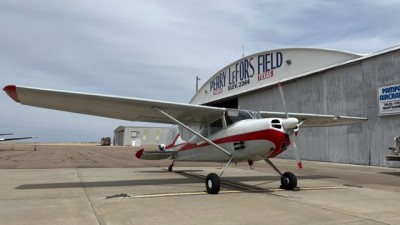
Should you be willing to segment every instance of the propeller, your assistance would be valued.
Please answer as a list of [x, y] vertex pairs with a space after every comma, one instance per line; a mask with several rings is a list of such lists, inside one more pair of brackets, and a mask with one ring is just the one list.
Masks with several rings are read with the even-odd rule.
[[299, 124], [299, 123], [298, 119], [293, 117], [289, 117], [286, 106], [286, 102], [284, 96], [282, 87], [281, 82], [278, 82], [278, 86], [279, 90], [282, 100], [285, 113], [287, 119], [283, 119], [282, 124], [283, 128], [287, 131], [289, 135], [289, 139], [292, 144], [294, 152], [298, 167], [300, 169], [302, 168], [302, 164], [299, 150], [297, 147], [296, 139], [295, 134], [295, 128], [299, 128], [302, 123]]

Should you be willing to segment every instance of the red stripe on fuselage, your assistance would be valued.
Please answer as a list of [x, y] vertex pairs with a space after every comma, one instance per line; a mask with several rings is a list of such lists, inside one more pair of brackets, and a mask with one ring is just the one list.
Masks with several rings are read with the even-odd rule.
[[[237, 142], [243, 141], [244, 142], [249, 141], [260, 140], [264, 140], [272, 142], [276, 146], [275, 149], [268, 157], [274, 157], [285, 150], [281, 148], [281, 143], [284, 142], [288, 145], [291, 143], [287, 135], [281, 131], [276, 130], [272, 129], [268, 129], [264, 130], [247, 133], [240, 134], [213, 140], [214, 144], [221, 144]], [[199, 145], [190, 143], [186, 143], [179, 151], [186, 151], [196, 149], [202, 147], [208, 146], [211, 144], [206, 143]]]
[[166, 146], [165, 148], [167, 149], [175, 147], [175, 144], [180, 135], [178, 133], [172, 143]]

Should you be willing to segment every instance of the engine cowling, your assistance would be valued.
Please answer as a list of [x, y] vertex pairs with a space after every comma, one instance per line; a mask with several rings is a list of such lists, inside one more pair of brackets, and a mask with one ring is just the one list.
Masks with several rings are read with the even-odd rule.
[[282, 122], [282, 126], [286, 129], [295, 129], [297, 126], [299, 122], [297, 118], [286, 118], [288, 119], [283, 119]]

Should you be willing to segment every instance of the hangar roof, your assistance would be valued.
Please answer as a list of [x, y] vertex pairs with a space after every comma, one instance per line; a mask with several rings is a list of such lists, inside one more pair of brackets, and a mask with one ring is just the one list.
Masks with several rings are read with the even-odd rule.
[[395, 50], [400, 49], [400, 45], [395, 47], [364, 55], [342, 51], [326, 49], [306, 48], [289, 48], [270, 50], [250, 55], [242, 58], [228, 65], [220, 70], [204, 83], [191, 100], [190, 103], [195, 104], [205, 104], [236, 96], [243, 93], [277, 84], [277, 82], [282, 82], [310, 75], [319, 72], [359, 61]]

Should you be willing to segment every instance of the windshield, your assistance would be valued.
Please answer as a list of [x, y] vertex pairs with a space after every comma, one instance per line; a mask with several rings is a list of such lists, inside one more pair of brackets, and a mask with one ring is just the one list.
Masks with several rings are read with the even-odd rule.
[[256, 119], [260, 118], [260, 116], [258, 112], [243, 110], [229, 110], [225, 112], [225, 118], [227, 126], [228, 126], [242, 120], [249, 119]]

